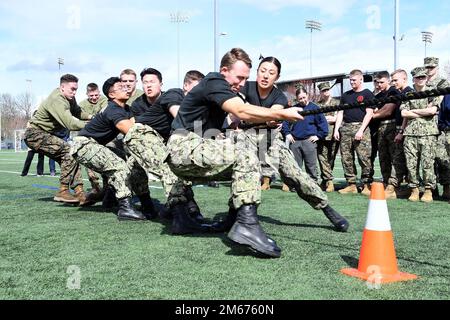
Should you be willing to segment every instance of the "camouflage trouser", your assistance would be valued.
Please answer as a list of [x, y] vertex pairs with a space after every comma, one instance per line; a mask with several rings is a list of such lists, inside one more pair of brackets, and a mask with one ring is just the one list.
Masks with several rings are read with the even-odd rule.
[[399, 185], [408, 179], [408, 170], [406, 164], [406, 160], [404, 150], [404, 142], [403, 140], [399, 143], [394, 143], [394, 155], [393, 164], [395, 171], [397, 183]]
[[438, 138], [435, 151], [436, 152], [435, 165], [435, 171], [438, 181], [442, 185], [446, 185], [450, 184], [450, 165], [448, 159], [448, 155], [447, 150], [448, 146], [446, 146], [448, 142], [448, 136], [450, 135], [450, 131], [446, 133], [441, 133]]
[[344, 123], [342, 127], [339, 129], [340, 133], [340, 143], [341, 159], [345, 177], [348, 183], [355, 184], [357, 177], [357, 171], [355, 163], [355, 157], [354, 153], [356, 152], [358, 160], [362, 170], [361, 177], [361, 181], [366, 184], [372, 182], [373, 178], [371, 174], [371, 140], [370, 131], [367, 127], [361, 141], [355, 140], [355, 136], [361, 125], [361, 123]]
[[320, 140], [316, 143], [318, 143], [318, 148], [317, 150], [319, 166], [321, 171], [321, 178], [323, 182], [330, 181], [334, 180], [333, 173], [334, 165], [337, 153], [339, 149], [339, 141], [331, 140]]
[[82, 177], [80, 167], [70, 153], [70, 146], [66, 141], [40, 129], [32, 128], [28, 128], [25, 132], [25, 142], [29, 148], [37, 152], [40, 152], [59, 163], [61, 169], [60, 178], [60, 184], [74, 188], [79, 185], [83, 185]]
[[419, 171], [420, 167], [422, 170], [422, 179], [425, 187], [434, 189], [436, 185], [436, 177], [434, 172], [435, 147], [437, 140], [437, 136], [405, 136], [404, 149], [408, 171], [409, 187], [414, 188], [419, 187], [420, 180]]
[[165, 191], [166, 196], [170, 199], [170, 195], [173, 194], [177, 195], [183, 192], [184, 188], [190, 188], [189, 183], [184, 182], [171, 171], [167, 163], [164, 162], [168, 154], [167, 148], [162, 137], [158, 133], [158, 132], [149, 126], [138, 123], [131, 128], [123, 140], [125, 148], [144, 170], [158, 177], [161, 181]]
[[192, 181], [232, 181], [231, 186], [231, 196], [229, 202], [236, 209], [247, 204], [260, 204], [261, 200], [260, 179], [260, 163], [257, 154], [257, 146], [246, 135], [244, 131], [240, 131], [235, 138], [235, 142], [230, 138], [219, 140], [205, 139], [192, 132], [187, 132], [183, 134], [175, 133], [171, 136], [167, 145], [169, 155], [167, 162], [174, 173], [181, 178]]
[[88, 168], [86, 168], [86, 173], [90, 182], [92, 189], [101, 189], [99, 181], [99, 178], [96, 173], [92, 170]]
[[121, 199], [132, 196], [132, 190], [137, 196], [148, 193], [148, 180], [147, 175], [143, 169], [139, 166], [135, 160], [131, 157], [126, 161], [116, 154], [115, 150], [97, 143], [94, 139], [80, 136], [74, 138], [72, 147], [70, 151], [73, 156], [79, 163], [96, 172], [108, 177], [109, 184], [113, 187], [116, 193], [116, 198]]
[[258, 140], [258, 144], [259, 148], [258, 149], [261, 167], [261, 174], [263, 177], [267, 177], [275, 179], [280, 176], [278, 171], [279, 167], [279, 159], [271, 154], [270, 149], [271, 142], [275, 137], [278, 132], [277, 130], [261, 129], [262, 130], [257, 130], [259, 134]]
[[450, 131], [445, 132], [442, 134], [445, 134], [445, 145], [447, 153], [447, 162], [450, 162]]
[[323, 192], [318, 184], [307, 174], [300, 168], [291, 150], [286, 145], [283, 140], [282, 134], [278, 133], [272, 143], [268, 152], [275, 158], [279, 159], [279, 171], [282, 181], [291, 188], [295, 189], [299, 197], [308, 203], [312, 207], [316, 209], [322, 209], [328, 205], [328, 200], [327, 195]]
[[398, 188], [398, 181], [394, 165], [393, 166], [396, 146], [394, 141], [396, 133], [396, 126], [395, 121], [394, 123], [380, 124], [378, 131], [378, 150], [381, 173], [383, 178], [383, 182]]

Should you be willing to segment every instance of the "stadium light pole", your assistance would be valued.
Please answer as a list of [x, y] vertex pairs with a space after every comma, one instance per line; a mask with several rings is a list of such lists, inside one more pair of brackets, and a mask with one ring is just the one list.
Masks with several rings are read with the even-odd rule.
[[219, 32], [219, 5], [218, 0], [214, 0], [214, 52], [214, 70], [215, 72], [219, 72], [220, 67], [219, 46], [219, 41], [221, 36], [226, 36], [228, 32]]
[[425, 57], [427, 57], [427, 43], [432, 43], [433, 33], [431, 32], [423, 31], [422, 34], [422, 41], [424, 42], [425, 46]]
[[312, 50], [313, 42], [313, 31], [321, 31], [322, 27], [322, 25], [320, 22], [312, 20], [307, 20], [305, 24], [305, 28], [308, 29], [310, 29], [310, 35], [311, 33], [310, 40], [310, 76], [312, 77], [313, 72], [312, 63], [312, 54], [313, 48]]
[[182, 86], [181, 82], [180, 81], [180, 23], [186, 23], [188, 22], [190, 17], [186, 15], [184, 15], [180, 12], [178, 11], [170, 14], [170, 17], [171, 23], [176, 23], [177, 27], [177, 79], [178, 85]]
[[59, 70], [59, 74], [61, 78], [61, 65], [64, 65], [64, 59], [62, 58], [58, 58], [57, 61]]
[[399, 63], [399, 49], [398, 47], [400, 39], [399, 40], [400, 28], [400, 0], [395, 0], [395, 7], [394, 28], [394, 33], [395, 31], [394, 38], [394, 70], [397, 70], [397, 67]]

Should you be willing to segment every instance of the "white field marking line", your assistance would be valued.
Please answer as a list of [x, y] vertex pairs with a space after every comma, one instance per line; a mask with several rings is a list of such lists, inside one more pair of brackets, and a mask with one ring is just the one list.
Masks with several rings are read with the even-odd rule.
[[[11, 174], [19, 175], [22, 173], [18, 172], [6, 171], [0, 170], [0, 173], [4, 173]], [[60, 176], [58, 175], [53, 176], [45, 175], [40, 177], [41, 178], [50, 178], [59, 179]], [[156, 189], [163, 189], [163, 187], [153, 186], [149, 186], [149, 188]], [[37, 175], [35, 174], [28, 174], [28, 176], [37, 177]], [[83, 181], [89, 181], [89, 179], [83, 179]]]

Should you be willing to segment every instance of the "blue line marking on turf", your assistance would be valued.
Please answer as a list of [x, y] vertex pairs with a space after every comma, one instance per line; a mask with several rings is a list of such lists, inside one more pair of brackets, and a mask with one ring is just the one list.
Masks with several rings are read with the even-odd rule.
[[56, 190], [60, 190], [56, 187], [43, 185], [36, 184], [32, 184], [32, 187], [41, 188], [41, 189]]

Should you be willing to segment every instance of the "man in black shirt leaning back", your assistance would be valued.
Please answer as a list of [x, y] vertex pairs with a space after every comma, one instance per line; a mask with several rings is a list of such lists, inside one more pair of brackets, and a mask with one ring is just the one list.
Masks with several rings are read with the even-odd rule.
[[[114, 189], [116, 197], [119, 203], [118, 220], [144, 220], [154, 217], [154, 207], [145, 205], [151, 204], [148, 191], [148, 177], [144, 170], [130, 156], [126, 162], [117, 155], [114, 149], [105, 146], [121, 133], [126, 135], [134, 123], [134, 118], [130, 118], [129, 108], [126, 103], [130, 96], [125, 85], [123, 85], [119, 77], [111, 77], [103, 84], [103, 92], [108, 98], [108, 106], [98, 113], [85, 127], [74, 140], [71, 150], [72, 156], [80, 163], [98, 173], [106, 175], [110, 186]], [[134, 209], [131, 204], [132, 190], [140, 199], [142, 207], [142, 213]]]

